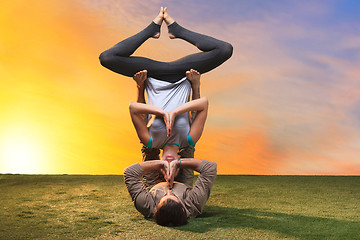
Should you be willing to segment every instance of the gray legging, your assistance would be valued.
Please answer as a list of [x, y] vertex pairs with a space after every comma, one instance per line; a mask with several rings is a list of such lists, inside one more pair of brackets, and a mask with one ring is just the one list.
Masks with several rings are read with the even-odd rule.
[[115, 72], [126, 76], [131, 77], [137, 72], [143, 70], [147, 70], [149, 77], [169, 82], [175, 82], [184, 77], [187, 70], [194, 69], [198, 71], [202, 74], [207, 72], [217, 67], [231, 57], [233, 50], [232, 44], [201, 34], [193, 32], [184, 28], [175, 22], [168, 26], [169, 32], [176, 37], [184, 40], [196, 46], [202, 52], [189, 55], [175, 61], [167, 62], [162, 62], [143, 57], [131, 56], [135, 51], [139, 47], [149, 38], [160, 32], [160, 25], [153, 22], [140, 32], [118, 43], [113, 47], [100, 54], [100, 61], [103, 66]]

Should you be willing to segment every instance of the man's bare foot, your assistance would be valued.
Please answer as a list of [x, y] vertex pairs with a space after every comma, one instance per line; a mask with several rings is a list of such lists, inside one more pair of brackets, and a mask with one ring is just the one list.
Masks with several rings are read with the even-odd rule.
[[[164, 9], [162, 6], [158, 15], [157, 15], [153, 21], [155, 24], [160, 25], [161, 25], [164, 19]], [[154, 38], [158, 38], [160, 37], [160, 33], [161, 32], [157, 33], [152, 37]]]
[[200, 84], [200, 78], [201, 74], [197, 71], [193, 69], [190, 69], [190, 71], [187, 71], [186, 73], [187, 79], [192, 83], [190, 84], [195, 85], [199, 86]]
[[[175, 20], [171, 17], [170, 16], [167, 11], [167, 7], [165, 7], [163, 11], [164, 13], [164, 20], [167, 26], [168, 26], [175, 22]], [[176, 37], [173, 34], [169, 33], [169, 38], [173, 39]]]
[[133, 78], [136, 82], [138, 86], [142, 86], [147, 78], [147, 70], [143, 70], [141, 71], [140, 71], [134, 74]]

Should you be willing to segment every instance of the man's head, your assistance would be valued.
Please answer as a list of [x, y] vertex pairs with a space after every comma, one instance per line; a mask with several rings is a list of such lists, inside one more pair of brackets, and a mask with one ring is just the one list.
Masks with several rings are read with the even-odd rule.
[[160, 201], [155, 212], [154, 216], [153, 216], [157, 223], [158, 224], [164, 226], [181, 226], [187, 224], [187, 216], [185, 210], [179, 201], [176, 196], [173, 195], [168, 192]]

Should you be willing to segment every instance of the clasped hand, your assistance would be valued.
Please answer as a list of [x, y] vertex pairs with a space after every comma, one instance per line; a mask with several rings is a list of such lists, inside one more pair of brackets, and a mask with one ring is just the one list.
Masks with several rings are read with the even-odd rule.
[[164, 121], [166, 125], [167, 132], [167, 136], [168, 138], [171, 134], [171, 130], [174, 123], [175, 117], [176, 117], [176, 113], [175, 112], [171, 112], [169, 113], [165, 111], [164, 110], [163, 119], [164, 117]]
[[163, 166], [162, 171], [168, 184], [169, 188], [172, 188], [173, 186], [174, 179], [177, 175], [180, 169], [179, 166], [179, 162], [178, 160], [168, 161], [163, 160]]

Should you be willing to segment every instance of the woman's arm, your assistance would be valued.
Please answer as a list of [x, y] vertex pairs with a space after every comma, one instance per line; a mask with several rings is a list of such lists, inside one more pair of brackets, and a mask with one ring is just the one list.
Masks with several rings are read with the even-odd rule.
[[150, 138], [150, 134], [144, 120], [144, 114], [153, 114], [157, 116], [161, 116], [163, 117], [166, 124], [168, 125], [169, 120], [169, 114], [165, 111], [157, 107], [150, 105], [142, 103], [132, 102], [130, 102], [129, 108], [132, 121], [135, 128], [138, 136], [141, 142], [146, 145], [148, 142]]
[[208, 101], [207, 97], [203, 97], [186, 103], [173, 110], [170, 114], [170, 123], [169, 125], [171, 130], [171, 128], [174, 122], [176, 116], [183, 113], [191, 111], [195, 111], [197, 112], [195, 117], [191, 125], [190, 131], [190, 135], [194, 142], [197, 142], [200, 138], [202, 134], [206, 120], [207, 116], [208, 108]]
[[137, 97], [137, 102], [140, 103], [146, 103], [144, 94], [145, 90], [145, 88], [144, 84], [140, 86], [138, 84], [137, 89], [138, 90]]

